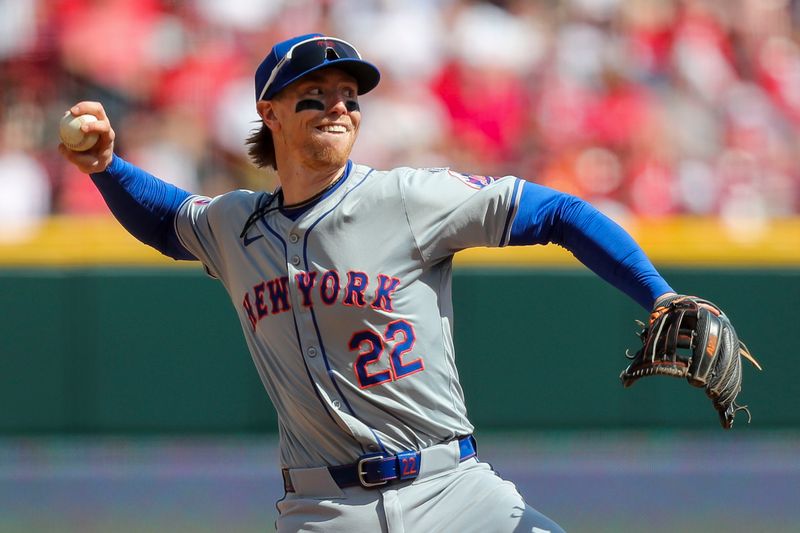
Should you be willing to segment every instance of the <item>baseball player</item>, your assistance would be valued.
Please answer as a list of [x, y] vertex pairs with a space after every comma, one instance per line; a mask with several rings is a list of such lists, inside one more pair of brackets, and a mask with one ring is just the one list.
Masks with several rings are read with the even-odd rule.
[[[362, 122], [358, 98], [378, 85], [380, 72], [347, 41], [312, 33], [276, 44], [255, 71], [255, 98], [262, 125], [247, 142], [256, 165], [276, 168], [280, 186], [273, 192], [237, 190], [212, 198], [190, 194], [146, 173], [114, 154], [114, 131], [100, 102], [80, 102], [71, 112], [94, 114], [98, 120], [83, 127], [101, 138], [90, 152], [72, 152], [61, 144], [59, 151], [93, 180], [117, 219], [136, 238], [175, 259], [200, 261], [209, 275], [223, 284], [235, 308], [256, 368], [278, 414], [285, 497], [278, 502], [278, 531], [490, 532], [563, 531], [558, 525], [526, 503], [515, 488], [479, 459], [455, 364], [451, 294], [452, 259], [457, 251], [471, 247], [556, 243], [570, 250], [581, 262], [650, 311], [658, 297], [674, 294], [630, 235], [583, 200], [515, 177], [474, 176], [446, 168], [377, 170], [348, 159]], [[485, 354], [488, 364], [503, 364], [502, 354]]]

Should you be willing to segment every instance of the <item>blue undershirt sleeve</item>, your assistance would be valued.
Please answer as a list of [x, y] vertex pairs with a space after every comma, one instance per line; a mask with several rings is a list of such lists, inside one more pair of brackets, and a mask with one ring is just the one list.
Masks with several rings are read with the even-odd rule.
[[533, 183], [525, 182], [519, 203], [519, 208], [511, 228], [510, 245], [522, 245], [555, 243], [569, 250], [581, 262], [602, 278], [629, 296], [649, 311], [657, 297], [673, 290], [658, 272], [640, 247], [627, 232], [588, 203], [576, 197]]
[[114, 155], [111, 163], [104, 172], [90, 174], [91, 178], [113, 214], [126, 230], [139, 240], [164, 254], [177, 260], [197, 260], [180, 242], [174, 226], [174, 220], [179, 207], [190, 194], [179, 188], [165, 182]]

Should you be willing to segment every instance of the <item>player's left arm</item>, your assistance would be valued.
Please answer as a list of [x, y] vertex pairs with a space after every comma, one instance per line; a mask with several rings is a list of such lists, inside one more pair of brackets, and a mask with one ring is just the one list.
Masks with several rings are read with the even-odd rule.
[[727, 429], [732, 427], [736, 413], [742, 409], [750, 415], [746, 405], [739, 405], [736, 400], [742, 385], [742, 357], [748, 359], [758, 370], [762, 369], [744, 343], [740, 341], [729, 319], [721, 309], [710, 301], [692, 296], [677, 295], [656, 270], [643, 251], [627, 232], [586, 202], [573, 196], [531, 183], [525, 183], [509, 240], [510, 245], [557, 243], [568, 249], [583, 263], [603, 278], [630, 296], [650, 312], [649, 321], [639, 333], [643, 346], [629, 358], [633, 360], [620, 376], [624, 386], [629, 386], [640, 378], [655, 375], [665, 375], [687, 379], [694, 386], [703, 387], [718, 413], [722, 426]]
[[674, 291], [657, 271], [642, 249], [626, 231], [587, 202], [574, 196], [530, 182], [524, 182], [516, 215], [512, 224], [509, 245], [521, 245], [555, 243], [569, 250], [580, 261], [603, 279], [628, 295], [649, 311], [658, 297]]

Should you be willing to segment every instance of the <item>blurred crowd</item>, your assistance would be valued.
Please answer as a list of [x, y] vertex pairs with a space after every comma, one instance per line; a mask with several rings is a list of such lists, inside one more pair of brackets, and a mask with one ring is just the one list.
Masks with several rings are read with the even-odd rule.
[[0, 233], [20, 231], [28, 222], [50, 214], [82, 215], [108, 212], [89, 179], [66, 164], [57, 153], [57, 122], [72, 103], [81, 100], [103, 101], [117, 135], [117, 153], [156, 175], [190, 191], [213, 195], [235, 188], [272, 189], [276, 177], [250, 164], [243, 141], [259, 125], [254, 102], [253, 71], [275, 41], [315, 30], [347, 39], [382, 70], [382, 85], [362, 99], [362, 131], [352, 158], [380, 169], [401, 165], [451, 168], [475, 174], [514, 175], [579, 195], [614, 217], [685, 214], [766, 218], [796, 215], [800, 209], [800, 0], [283, 0], [0, 0]]

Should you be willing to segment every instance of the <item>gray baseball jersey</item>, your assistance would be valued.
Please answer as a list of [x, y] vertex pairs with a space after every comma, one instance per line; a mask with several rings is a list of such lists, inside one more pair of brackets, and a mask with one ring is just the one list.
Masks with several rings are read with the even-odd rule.
[[176, 230], [184, 246], [203, 262], [208, 273], [223, 283], [237, 312], [258, 373], [278, 413], [282, 467], [297, 468], [351, 463], [364, 453], [425, 448], [472, 432], [454, 359], [451, 278], [453, 253], [472, 246], [502, 246], [507, 242], [522, 183], [517, 177], [494, 178], [466, 175], [444, 169], [401, 168], [381, 172], [362, 165], [350, 165], [342, 184], [294, 221], [278, 210], [267, 214], [239, 238], [246, 219], [265, 199], [265, 193], [234, 191], [215, 198], [192, 196], [183, 203], [176, 217]]

